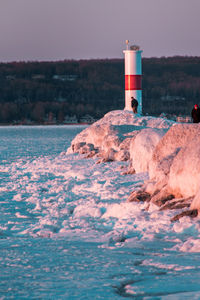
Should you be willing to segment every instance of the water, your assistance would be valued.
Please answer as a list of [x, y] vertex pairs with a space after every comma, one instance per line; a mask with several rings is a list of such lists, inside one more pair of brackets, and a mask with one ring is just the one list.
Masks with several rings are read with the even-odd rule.
[[68, 148], [73, 137], [87, 126], [67, 126], [26, 126], [0, 127], [0, 161], [4, 160], [8, 160], [9, 163], [19, 158], [33, 158], [41, 156], [57, 155]]
[[97, 165], [93, 159], [85, 159], [77, 155], [66, 155], [65, 152], [73, 137], [85, 127], [81, 126], [25, 127], [0, 127], [1, 170], [0, 197], [0, 299], [121, 299], [125, 298], [134, 299], [200, 299], [200, 289], [199, 285], [200, 271], [200, 256], [198, 251], [200, 242], [200, 225], [198, 220], [194, 221], [186, 218], [179, 222], [171, 224], [170, 218], [175, 212], [159, 212], [154, 206], [147, 212], [145, 205], [126, 203], [127, 198], [131, 190], [139, 187], [145, 178], [147, 174], [120, 175], [127, 166], [127, 162], [116, 162]]

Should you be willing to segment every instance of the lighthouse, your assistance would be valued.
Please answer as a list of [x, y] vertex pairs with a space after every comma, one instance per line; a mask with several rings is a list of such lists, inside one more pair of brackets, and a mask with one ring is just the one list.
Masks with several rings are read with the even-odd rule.
[[125, 56], [125, 106], [124, 110], [132, 111], [131, 102], [131, 97], [134, 97], [138, 102], [138, 113], [141, 114], [142, 112], [142, 68], [141, 55], [142, 51], [139, 46], [133, 45], [135, 46], [130, 46], [130, 50], [129, 47], [129, 42], [130, 41], [126, 40], [126, 48], [123, 52]]

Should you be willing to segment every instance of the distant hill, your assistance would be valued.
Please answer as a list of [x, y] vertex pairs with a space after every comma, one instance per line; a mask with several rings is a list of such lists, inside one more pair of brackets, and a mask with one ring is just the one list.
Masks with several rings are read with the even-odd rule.
[[[89, 115], [95, 118], [100, 118], [109, 110], [124, 109], [124, 63], [123, 59], [105, 59], [103, 60], [69, 60], [54, 62], [24, 62], [0, 63], [0, 123], [63, 123], [65, 119], [74, 116], [80, 121], [85, 115]], [[200, 57], [178, 57], [147, 58], [143, 58], [142, 64], [143, 74], [142, 87], [143, 85], [143, 113], [148, 113], [152, 115], [158, 115], [163, 112], [167, 114], [185, 115], [189, 115], [194, 103], [200, 103]]]

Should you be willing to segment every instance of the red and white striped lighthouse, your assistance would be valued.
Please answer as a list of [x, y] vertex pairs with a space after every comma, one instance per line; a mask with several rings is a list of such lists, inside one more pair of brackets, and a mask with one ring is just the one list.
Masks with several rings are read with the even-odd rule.
[[122, 52], [125, 54], [125, 106], [124, 110], [132, 111], [131, 102], [131, 97], [134, 97], [138, 102], [138, 113], [141, 114], [142, 112], [142, 67], [141, 56], [142, 50], [140, 50], [139, 46], [130, 46], [130, 50], [128, 46], [129, 41], [128, 40], [126, 41], [127, 49]]

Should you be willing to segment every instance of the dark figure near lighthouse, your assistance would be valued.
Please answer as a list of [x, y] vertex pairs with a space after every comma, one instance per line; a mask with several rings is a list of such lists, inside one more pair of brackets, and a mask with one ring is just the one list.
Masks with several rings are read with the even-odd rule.
[[192, 110], [191, 114], [192, 120], [193, 118], [193, 123], [199, 123], [200, 121], [200, 109], [198, 105], [196, 104], [195, 104]]

